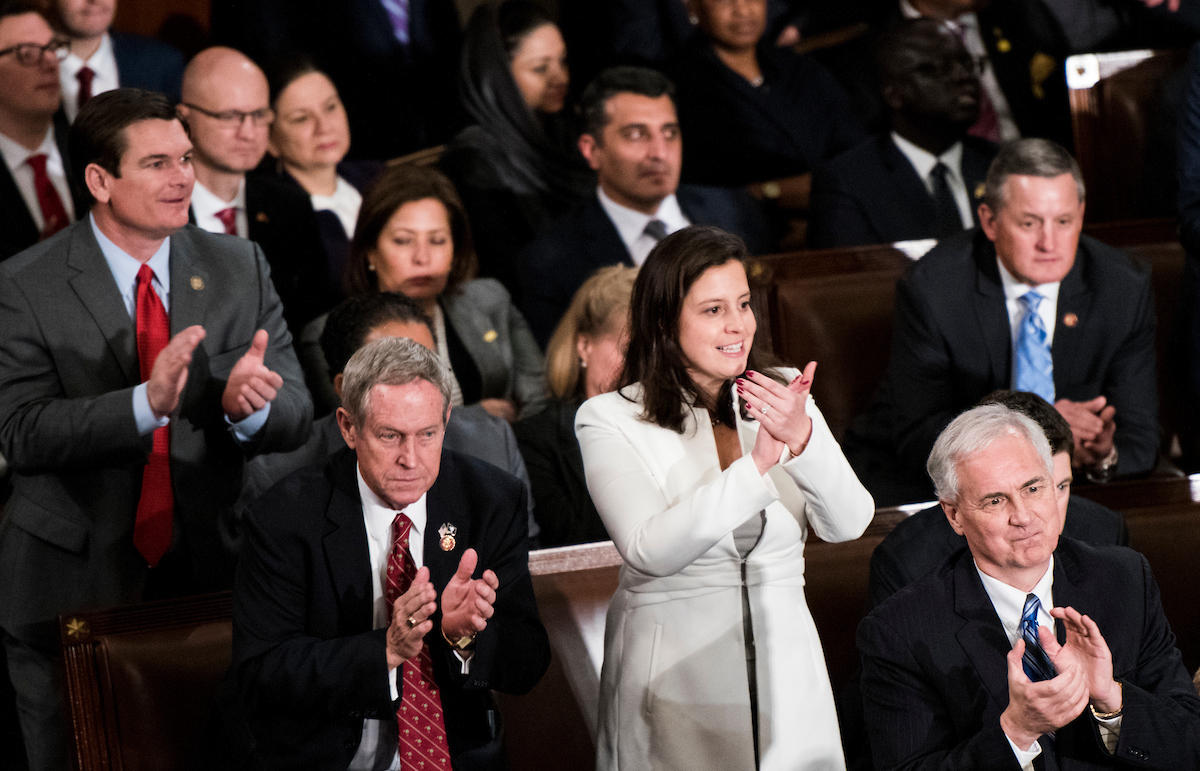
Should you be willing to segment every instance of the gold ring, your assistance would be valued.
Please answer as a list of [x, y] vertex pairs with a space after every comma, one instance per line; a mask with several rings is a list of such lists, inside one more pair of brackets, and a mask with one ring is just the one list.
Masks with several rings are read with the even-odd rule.
[[418, 623], [411, 615], [407, 619], [408, 628], [412, 629], [416, 627]]

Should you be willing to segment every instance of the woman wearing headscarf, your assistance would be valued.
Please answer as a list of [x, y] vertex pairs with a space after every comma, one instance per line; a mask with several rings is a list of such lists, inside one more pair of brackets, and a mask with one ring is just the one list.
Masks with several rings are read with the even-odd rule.
[[475, 234], [481, 275], [496, 277], [517, 297], [516, 255], [540, 230], [595, 190], [595, 179], [575, 147], [575, 135], [565, 106], [569, 83], [565, 44], [557, 27], [541, 7], [523, 0], [479, 6], [468, 23], [462, 53], [459, 85], [465, 111], [476, 123], [461, 132], [447, 148], [439, 164], [460, 192]]

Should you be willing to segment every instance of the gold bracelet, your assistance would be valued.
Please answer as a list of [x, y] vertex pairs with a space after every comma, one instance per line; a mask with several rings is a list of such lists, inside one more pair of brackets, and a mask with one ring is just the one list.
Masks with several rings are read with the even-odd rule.
[[1089, 701], [1089, 708], [1094, 718], [1098, 720], [1111, 720], [1121, 716], [1123, 712], [1123, 686], [1118, 680], [1118, 685], [1122, 695], [1122, 706], [1113, 712], [1105, 713], [1097, 712], [1094, 706]]

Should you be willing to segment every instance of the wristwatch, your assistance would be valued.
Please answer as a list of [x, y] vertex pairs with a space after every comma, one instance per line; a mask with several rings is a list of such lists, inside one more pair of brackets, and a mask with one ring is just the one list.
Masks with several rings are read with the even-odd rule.
[[1090, 482], [1097, 483], [1104, 483], [1111, 482], [1116, 477], [1118, 458], [1118, 452], [1115, 445], [1109, 455], [1095, 467], [1087, 469], [1086, 473], [1086, 477]]
[[465, 650], [474, 644], [476, 634], [472, 634], [468, 636], [463, 636], [456, 641], [451, 639], [446, 635], [444, 630], [442, 630], [442, 636], [450, 646], [456, 650], [461, 651]]

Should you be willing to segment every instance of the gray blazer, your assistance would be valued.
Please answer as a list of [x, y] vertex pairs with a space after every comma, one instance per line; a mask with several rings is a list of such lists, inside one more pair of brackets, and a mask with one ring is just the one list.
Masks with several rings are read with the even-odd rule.
[[[440, 301], [447, 323], [453, 327], [481, 373], [483, 398], [506, 398], [517, 402], [522, 416], [534, 414], [542, 408], [547, 397], [543, 376], [544, 364], [542, 353], [523, 316], [512, 302], [509, 293], [499, 281], [488, 277], [466, 282], [458, 292], [441, 295]], [[318, 414], [330, 412], [340, 406], [319, 341], [327, 316], [322, 314], [302, 330], [297, 350], [305, 371], [307, 385], [314, 397]]]
[[[7, 627], [52, 619], [61, 612], [140, 601], [147, 566], [132, 544], [134, 518], [151, 437], [137, 435], [131, 393], [140, 380], [134, 326], [86, 218], [0, 265], [0, 450], [13, 468], [13, 493], [0, 522], [0, 625]], [[171, 420], [170, 460], [175, 499], [174, 547], [189, 559], [196, 591], [220, 588], [230, 584], [232, 565], [222, 556], [216, 514], [237, 500], [246, 455], [295, 448], [308, 436], [312, 409], [263, 254], [253, 242], [234, 237], [209, 234], [190, 224], [170, 237], [171, 335], [199, 323], [208, 334], [195, 351], [181, 402]], [[239, 447], [228, 429], [220, 403], [227, 376], [260, 327], [271, 335], [265, 363], [285, 381], [252, 448]]]

